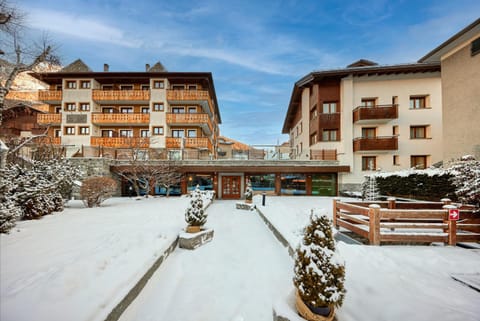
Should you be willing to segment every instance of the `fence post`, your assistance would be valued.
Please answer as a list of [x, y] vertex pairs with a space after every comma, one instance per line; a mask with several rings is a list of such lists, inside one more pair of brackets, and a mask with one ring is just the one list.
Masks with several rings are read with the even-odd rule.
[[338, 230], [339, 227], [337, 223], [337, 201], [340, 199], [336, 197], [334, 198], [333, 199], [333, 214], [332, 212], [333, 220], [333, 226]]
[[443, 204], [444, 205], [450, 205], [452, 201], [450, 200], [452, 199], [446, 198], [442, 198], [441, 201]]
[[372, 204], [370, 205], [369, 206], [369, 244], [372, 245], [380, 245], [380, 205], [376, 204]]
[[[395, 209], [396, 207], [396, 198], [394, 197], [389, 197], [387, 198], [388, 204], [388, 209]], [[390, 219], [391, 222], [395, 222], [395, 219]], [[393, 231], [396, 229], [394, 228], [389, 229], [392, 231]]]
[[[448, 198], [443, 198], [440, 200], [443, 204], [443, 206], [448, 205], [450, 205], [452, 201]], [[444, 214], [443, 224], [448, 224], [448, 209], [445, 216]], [[446, 227], [448, 228], [443, 228], [443, 231], [444, 233], [448, 233], [448, 229], [450, 228]]]
[[448, 245], [455, 246], [457, 237], [456, 220], [450, 220], [449, 217], [449, 211], [450, 209], [454, 209], [458, 208], [454, 205], [445, 205], [444, 204], [443, 209], [445, 209], [444, 219], [445, 219], [445, 217], [448, 222]]

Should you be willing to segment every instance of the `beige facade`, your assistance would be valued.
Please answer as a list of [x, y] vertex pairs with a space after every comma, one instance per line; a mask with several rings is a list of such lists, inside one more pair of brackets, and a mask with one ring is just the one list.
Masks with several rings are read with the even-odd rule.
[[428, 62], [441, 61], [442, 96], [443, 102], [443, 158], [445, 162], [457, 159], [465, 155], [472, 155], [480, 160], [480, 49], [480, 18], [428, 54], [419, 61]]

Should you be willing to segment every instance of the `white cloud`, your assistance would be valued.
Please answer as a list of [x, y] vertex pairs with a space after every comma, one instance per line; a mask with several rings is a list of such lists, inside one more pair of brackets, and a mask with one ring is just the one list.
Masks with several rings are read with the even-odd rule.
[[104, 23], [105, 22], [92, 18], [79, 16], [69, 13], [52, 10], [31, 8], [29, 12], [28, 20], [30, 27], [54, 33], [64, 34], [64, 35], [85, 40], [112, 44], [134, 48], [141, 46], [142, 42], [136, 39], [128, 39], [122, 30]]

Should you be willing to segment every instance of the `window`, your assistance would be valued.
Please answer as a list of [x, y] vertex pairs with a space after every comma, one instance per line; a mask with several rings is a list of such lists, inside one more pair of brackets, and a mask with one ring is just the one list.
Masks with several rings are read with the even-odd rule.
[[299, 153], [300, 155], [303, 151], [303, 144], [301, 141], [299, 144]]
[[185, 85], [181, 84], [183, 85], [178, 85], [178, 84], [176, 85], [172, 85], [172, 89], [175, 90], [185, 90]]
[[133, 85], [120, 85], [120, 90], [132, 90], [134, 89]]
[[164, 104], [162, 103], [154, 103], [153, 106], [153, 111], [164, 111]]
[[413, 96], [411, 97], [410, 98], [410, 109], [422, 109], [426, 108], [426, 97], [424, 96], [416, 96], [418, 97]]
[[76, 81], [66, 81], [66, 87], [69, 89], [76, 89]]
[[399, 155], [393, 155], [393, 165], [395, 166], [399, 166], [400, 164]]
[[149, 90], [150, 88], [150, 86], [148, 85], [141, 85], [141, 90]]
[[191, 85], [188, 85], [188, 90], [197, 90], [197, 85], [195, 84]]
[[89, 132], [89, 127], [79, 127], [79, 131], [80, 135], [89, 135], [90, 131]]
[[364, 107], [370, 108], [375, 107], [376, 103], [376, 98], [362, 98], [361, 102], [361, 106]]
[[140, 136], [143, 137], [148, 137], [150, 136], [150, 132], [151, 131], [142, 129], [141, 131], [140, 129]]
[[473, 56], [479, 53], [480, 53], [480, 37], [471, 42], [471, 56]]
[[54, 109], [55, 109], [55, 113], [61, 113], [61, 106], [55, 106]]
[[427, 156], [421, 155], [414, 155], [416, 156], [411, 156], [411, 166], [412, 168], [421, 169], [425, 169], [427, 166]]
[[197, 108], [194, 106], [189, 106], [188, 109], [188, 113], [197, 113]]
[[362, 159], [362, 169], [363, 171], [374, 170], [376, 169], [376, 156], [363, 156]]
[[322, 135], [322, 141], [337, 141], [338, 135], [338, 129], [324, 129]]
[[133, 132], [134, 131], [130, 130], [121, 129], [120, 132], [120, 137], [133, 137]]
[[120, 110], [121, 113], [133, 113], [133, 107], [121, 107]]
[[392, 135], [394, 136], [398, 136], [399, 134], [399, 127], [398, 125], [394, 125], [393, 127], [392, 125]]
[[376, 136], [376, 128], [362, 128], [362, 138], [375, 138]]
[[164, 89], [164, 81], [162, 80], [154, 80], [153, 83], [153, 88], [156, 89]]
[[83, 89], [89, 89], [91, 86], [91, 82], [89, 81], [80, 81], [80, 87]]
[[149, 112], [149, 107], [141, 107], [141, 113], [146, 114], [150, 113]]
[[162, 127], [153, 127], [153, 135], [163, 135], [164, 133], [164, 128]]
[[61, 135], [61, 130], [59, 129], [55, 129], [54, 133], [54, 137], [60, 137]]
[[65, 110], [68, 111], [75, 111], [76, 109], [76, 104], [74, 103], [66, 103]]
[[181, 130], [172, 130], [172, 137], [179, 138], [185, 137], [184, 136], [184, 131], [183, 129]]
[[310, 120], [314, 120], [317, 116], [317, 109], [316, 107], [310, 111]]
[[101, 136], [104, 137], [114, 137], [114, 131], [112, 130], [102, 130], [101, 132]]
[[114, 86], [112, 85], [102, 85], [102, 90], [114, 90]]
[[188, 130], [187, 133], [188, 137], [192, 138], [196, 138], [197, 136], [197, 130], [193, 129], [195, 130]]
[[410, 126], [410, 138], [413, 139], [423, 139], [427, 138], [427, 126]]
[[55, 88], [55, 90], [62, 90], [62, 85], [56, 85]]
[[89, 103], [80, 103], [80, 111], [88, 111], [90, 110], [90, 106]]
[[324, 102], [323, 105], [322, 113], [326, 114], [330, 114], [338, 112], [337, 111], [337, 103], [335, 102]]
[[313, 133], [315, 134], [310, 135], [310, 145], [313, 145], [317, 143], [317, 133]]
[[112, 107], [105, 107], [103, 108], [102, 109], [102, 113], [114, 113], [115, 111], [116, 110]]
[[185, 113], [185, 107], [172, 107], [172, 113], [177, 114], [181, 113]]
[[65, 135], [75, 135], [75, 127], [66, 127], [64, 128], [65, 132]]
[[392, 105], [398, 105], [398, 96], [392, 96]]

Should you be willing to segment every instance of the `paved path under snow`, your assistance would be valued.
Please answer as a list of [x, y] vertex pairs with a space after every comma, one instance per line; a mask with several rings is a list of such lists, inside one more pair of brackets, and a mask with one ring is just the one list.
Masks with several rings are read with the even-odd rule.
[[264, 224], [256, 212], [235, 209], [235, 201], [215, 201], [208, 209], [208, 219], [207, 226], [214, 228], [214, 237], [212, 241], [193, 251], [178, 248], [156, 272], [142, 292], [121, 317], [120, 321], [178, 320], [213, 321], [272, 320], [272, 302], [282, 293], [287, 293], [291, 288], [293, 272], [293, 262], [287, 253]]

